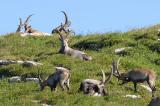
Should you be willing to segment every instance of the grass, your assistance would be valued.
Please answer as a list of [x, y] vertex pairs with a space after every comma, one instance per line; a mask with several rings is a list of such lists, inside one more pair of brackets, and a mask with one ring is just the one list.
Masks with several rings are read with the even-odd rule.
[[[0, 105], [7, 106], [39, 106], [42, 104], [32, 102], [32, 100], [40, 100], [41, 102], [58, 106], [146, 106], [149, 102], [151, 98], [151, 93], [138, 85], [138, 92], [136, 93], [132, 90], [127, 89], [125, 86], [129, 86], [133, 88], [133, 84], [129, 83], [124, 86], [120, 86], [116, 78], [113, 77], [110, 83], [106, 85], [106, 89], [110, 96], [100, 97], [90, 97], [77, 92], [81, 81], [86, 78], [101, 79], [100, 72], [101, 69], [105, 70], [105, 72], [109, 72], [113, 57], [115, 59], [122, 58], [121, 61], [120, 69], [124, 71], [136, 67], [142, 67], [154, 69], [158, 77], [160, 74], [160, 44], [158, 40], [159, 34], [155, 29], [151, 28], [152, 29], [147, 28], [147, 30], [135, 30], [123, 33], [119, 32], [113, 33], [100, 34], [96, 34], [84, 36], [75, 36], [70, 38], [69, 45], [73, 48], [78, 49], [86, 52], [93, 57], [93, 61], [84, 61], [60, 54], [57, 53], [60, 47], [60, 42], [56, 35], [45, 37], [21, 37], [17, 34], [13, 34], [2, 36], [0, 36], [0, 59], [19, 60], [32, 60], [43, 63], [44, 65], [37, 67], [22, 67], [24, 66], [13, 64], [15, 65], [0, 66], [0, 76], [5, 76], [0, 82]], [[36, 77], [39, 69], [44, 78], [45, 78], [54, 72], [54, 67], [61, 64], [64, 66], [71, 68], [71, 91], [67, 92], [67, 91], [62, 92], [58, 85], [58, 92], [51, 92], [47, 86], [44, 91], [40, 92], [39, 89], [39, 85], [31, 82], [25, 82], [9, 84], [7, 79], [12, 76], [19, 75], [24, 75]], [[117, 55], [113, 52], [116, 48], [120, 48], [123, 47], [133, 47], [127, 50], [124, 54]], [[140, 99], [133, 99], [123, 97], [127, 94], [133, 94], [140, 95], [143, 97]], [[157, 79], [156, 86], [158, 90], [155, 95], [160, 95], [159, 90], [160, 85], [159, 82], [159, 76]]]

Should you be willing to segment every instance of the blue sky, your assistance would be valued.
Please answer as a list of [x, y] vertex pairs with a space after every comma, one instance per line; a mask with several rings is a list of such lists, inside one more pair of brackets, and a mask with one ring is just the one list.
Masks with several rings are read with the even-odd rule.
[[31, 14], [35, 14], [31, 19], [31, 23], [32, 27], [41, 31], [50, 33], [53, 28], [57, 26], [62, 22], [64, 21], [64, 17], [62, 13], [59, 11], [66, 11], [66, 14], [67, 12], [69, 18], [72, 22], [71, 28], [78, 34], [96, 33], [100, 33], [118, 31], [126, 31], [134, 28], [138, 28], [152, 25], [160, 23], [160, 0], [1, 0], [0, 7], [0, 34], [6, 34], [4, 33], [14, 32], [16, 29], [19, 21], [18, 18], [21, 17], [24, 21], [27, 16]]

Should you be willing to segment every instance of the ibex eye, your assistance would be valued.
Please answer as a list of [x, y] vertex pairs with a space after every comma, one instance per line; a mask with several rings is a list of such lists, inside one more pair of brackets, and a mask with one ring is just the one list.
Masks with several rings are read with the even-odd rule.
[[128, 80], [128, 77], [125, 77], [125, 80]]

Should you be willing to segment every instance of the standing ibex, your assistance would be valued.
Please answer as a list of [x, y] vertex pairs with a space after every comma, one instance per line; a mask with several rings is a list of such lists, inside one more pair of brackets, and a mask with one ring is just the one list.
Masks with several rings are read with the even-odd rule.
[[61, 33], [58, 29], [57, 32], [59, 34], [59, 38], [61, 42], [61, 47], [59, 51], [59, 53], [65, 54], [76, 58], [80, 58], [82, 60], [86, 60], [87, 61], [92, 60], [92, 57], [91, 56], [87, 56], [87, 54], [81, 51], [73, 49], [68, 46], [69, 34], [70, 33], [63, 33], [62, 35], [62, 31]]
[[59, 33], [56, 31], [67, 33], [71, 33], [75, 34], [74, 31], [70, 30], [69, 28], [71, 24], [71, 23], [68, 19], [68, 18], [67, 14], [63, 11], [60, 11], [64, 14], [65, 18], [65, 23], [63, 25], [61, 22], [61, 25], [57, 27], [52, 30], [52, 34], [55, 33]]
[[41, 92], [46, 86], [49, 86], [51, 90], [51, 91], [55, 91], [56, 89], [57, 84], [59, 83], [61, 88], [62, 88], [63, 91], [65, 88], [64, 86], [65, 84], [68, 90], [70, 89], [69, 84], [70, 74], [70, 70], [67, 69], [62, 67], [57, 67], [54, 69], [56, 69], [55, 73], [54, 73], [47, 78], [48, 79], [42, 82], [42, 78], [41, 80], [39, 73], [38, 75], [40, 84], [40, 88]]
[[117, 63], [116, 61], [115, 63], [114, 59], [112, 64], [113, 66], [114, 74], [112, 74], [120, 80], [122, 80], [122, 84], [121, 85], [129, 82], [133, 82], [135, 91], [137, 91], [137, 83], [142, 83], [146, 81], [151, 89], [152, 89], [152, 96], [154, 96], [154, 92], [156, 91], [155, 85], [156, 75], [154, 71], [149, 69], [137, 68], [132, 69], [128, 72], [124, 73], [120, 73], [118, 67], [119, 62], [120, 58]]
[[105, 83], [106, 85], [108, 81], [109, 82], [113, 74], [113, 69], [112, 69], [110, 74], [108, 78], [107, 79], [106, 81], [105, 77], [105, 73], [104, 73], [102, 69], [103, 80], [102, 78], [102, 80], [88, 79], [83, 80], [81, 84], [80, 85], [79, 91], [83, 91], [84, 94], [88, 94], [94, 96], [94, 94], [98, 93], [98, 95], [103, 96], [107, 95], [108, 94], [105, 90]]

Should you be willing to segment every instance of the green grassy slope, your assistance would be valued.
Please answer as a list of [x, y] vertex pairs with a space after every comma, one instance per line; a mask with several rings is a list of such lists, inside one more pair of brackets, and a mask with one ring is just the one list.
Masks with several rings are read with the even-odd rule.
[[[44, 65], [36, 67], [24, 67], [20, 65], [15, 64], [4, 66], [0, 66], [0, 76], [4, 75], [5, 77], [0, 82], [0, 106], [19, 106], [17, 105], [26, 106], [39, 106], [41, 103], [33, 103], [32, 100], [41, 100], [42, 103], [46, 103], [58, 106], [122, 106], [146, 106], [151, 98], [151, 93], [138, 85], [138, 92], [136, 93], [132, 90], [127, 89], [125, 86], [131, 86], [133, 89], [133, 83], [128, 83], [127, 85], [123, 86], [118, 85], [119, 83], [116, 78], [113, 77], [110, 83], [106, 85], [106, 89], [109, 93], [109, 96], [103, 97], [90, 97], [77, 92], [81, 81], [86, 78], [101, 79], [101, 73], [100, 69], [106, 70], [104, 72], [109, 72], [113, 57], [115, 59], [122, 58], [121, 61], [120, 69], [124, 71], [125, 70], [136, 67], [141, 67], [150, 68], [155, 70], [157, 74], [157, 80], [156, 85], [159, 90], [155, 93], [159, 96], [159, 91], [160, 83], [159, 85], [160, 65], [160, 41], [157, 40], [160, 35], [156, 30], [152, 28], [152, 30], [137, 30], [131, 31], [124, 33], [115, 33], [99, 34], [83, 36], [77, 36], [71, 37], [69, 42], [71, 47], [79, 50], [83, 50], [93, 57], [93, 61], [84, 61], [60, 54], [57, 53], [60, 47], [60, 42], [57, 36], [55, 35], [48, 37], [21, 37], [17, 35], [12, 35], [0, 36], [0, 59], [19, 60], [32, 60], [43, 63]], [[44, 79], [49, 75], [54, 72], [54, 67], [60, 64], [64, 65], [63, 66], [71, 68], [71, 91], [67, 92], [68, 91], [61, 92], [59, 86], [57, 92], [51, 92], [47, 86], [43, 92], [38, 91], [39, 89], [39, 85], [31, 82], [9, 84], [7, 80], [10, 76], [12, 76], [24, 74], [24, 75], [36, 77], [39, 69]], [[114, 49], [122, 47], [132, 47], [132, 49], [127, 50], [124, 54], [118, 55], [114, 54]], [[122, 97], [127, 94], [138, 94], [143, 97], [140, 99], [134, 99]]]

